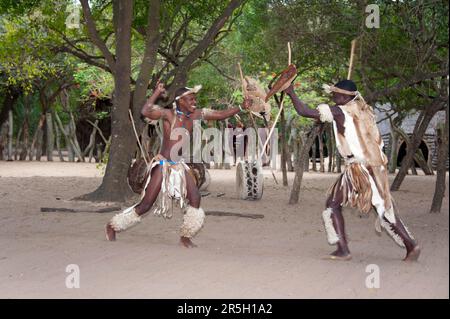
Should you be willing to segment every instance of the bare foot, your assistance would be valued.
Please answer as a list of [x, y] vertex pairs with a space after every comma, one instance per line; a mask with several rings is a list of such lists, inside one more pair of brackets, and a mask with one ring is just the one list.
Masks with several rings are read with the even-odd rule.
[[351, 260], [352, 258], [351, 254], [348, 252], [342, 252], [341, 250], [337, 250], [335, 251], [329, 255], [326, 256], [322, 259], [333, 260], [340, 260], [344, 261]]
[[406, 256], [403, 260], [404, 261], [417, 261], [419, 257], [421, 250], [419, 245], [416, 245], [412, 250], [408, 252]]
[[116, 233], [114, 229], [113, 229], [109, 223], [105, 226], [105, 231], [107, 240], [110, 241], [115, 241], [116, 239]]
[[196, 245], [192, 242], [190, 238], [184, 237], [180, 237], [180, 242], [184, 247], [189, 248], [193, 248], [198, 246]]

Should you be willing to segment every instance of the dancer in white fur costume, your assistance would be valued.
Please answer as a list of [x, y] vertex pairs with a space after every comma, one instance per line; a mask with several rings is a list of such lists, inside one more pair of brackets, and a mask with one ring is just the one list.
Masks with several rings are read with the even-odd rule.
[[336, 105], [321, 104], [315, 109], [310, 109], [296, 96], [292, 84], [285, 91], [291, 98], [298, 113], [303, 116], [316, 119], [322, 122], [332, 123], [337, 147], [340, 154], [345, 160], [346, 165], [343, 172], [332, 186], [329, 191], [323, 218], [329, 244], [337, 244], [337, 249], [326, 258], [337, 260], [350, 260], [351, 256], [347, 243], [344, 227], [344, 220], [342, 214], [342, 206], [357, 207], [362, 213], [368, 213], [373, 206], [377, 214], [376, 230], [380, 233], [382, 226], [399, 246], [406, 248], [406, 256], [404, 260], [417, 260], [420, 253], [420, 248], [398, 215], [397, 211], [390, 193], [387, 172], [387, 158], [382, 150], [383, 144], [372, 108], [364, 100], [358, 91], [355, 83], [350, 80], [343, 80], [333, 86], [325, 85], [324, 87], [327, 93], [332, 93], [332, 99]]
[[[200, 230], [204, 224], [205, 214], [200, 205], [201, 197], [195, 181], [188, 166], [181, 160], [176, 163], [171, 160], [171, 148], [180, 142], [182, 138], [170, 139], [173, 129], [179, 131], [185, 129], [184, 133], [192, 136], [193, 120], [224, 120], [240, 112], [242, 107], [237, 107], [221, 111], [215, 111], [208, 109], [196, 109], [196, 93], [200, 90], [201, 86], [193, 88], [180, 88], [175, 93], [174, 109], [162, 108], [155, 104], [156, 100], [166, 92], [163, 84], [158, 83], [156, 89], [143, 107], [141, 112], [143, 116], [151, 120], [163, 119], [163, 140], [160, 153], [152, 161], [148, 168], [151, 171], [143, 191], [141, 201], [135, 205], [114, 216], [106, 226], [106, 238], [111, 241], [115, 240], [117, 232], [123, 231], [139, 223], [143, 215], [153, 207], [155, 214], [170, 217], [169, 213], [170, 201], [176, 199], [184, 210], [183, 223], [180, 230], [180, 242], [186, 247], [195, 247], [191, 240]], [[243, 104], [243, 108], [248, 108], [250, 102], [246, 99]]]

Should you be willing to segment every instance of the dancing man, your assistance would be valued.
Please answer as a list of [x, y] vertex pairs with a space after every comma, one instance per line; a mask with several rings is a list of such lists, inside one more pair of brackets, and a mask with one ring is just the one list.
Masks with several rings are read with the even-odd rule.
[[285, 91], [290, 97], [299, 115], [315, 119], [319, 121], [332, 123], [338, 151], [345, 161], [345, 168], [343, 172], [329, 190], [326, 202], [326, 210], [322, 212], [329, 245], [337, 244], [337, 250], [326, 257], [335, 260], [350, 260], [351, 256], [347, 243], [342, 212], [342, 207], [347, 205], [358, 208], [362, 213], [367, 213], [374, 207], [377, 214], [376, 230], [380, 233], [382, 226], [399, 246], [406, 248], [406, 256], [403, 260], [410, 261], [417, 260], [420, 253], [420, 248], [398, 215], [395, 204], [390, 193], [387, 170], [387, 156], [382, 152], [383, 144], [375, 119], [375, 115], [371, 106], [367, 104], [358, 91], [355, 83], [350, 80], [343, 80], [332, 86], [324, 85], [324, 89], [332, 95], [332, 100], [336, 105], [321, 104], [315, 109], [311, 109], [297, 97], [291, 84]]
[[106, 235], [108, 240], [114, 241], [117, 233], [125, 230], [139, 223], [144, 214], [153, 208], [155, 214], [171, 218], [170, 207], [174, 198], [184, 210], [183, 222], [180, 232], [180, 242], [186, 247], [195, 247], [191, 240], [199, 231], [204, 224], [205, 214], [200, 205], [201, 197], [193, 175], [185, 162], [191, 159], [183, 158], [176, 162], [172, 161], [178, 156], [178, 149], [182, 136], [177, 139], [170, 139], [174, 132], [181, 132], [192, 138], [194, 120], [223, 120], [232, 116], [249, 107], [250, 101], [245, 99], [242, 107], [236, 107], [221, 111], [216, 111], [206, 108], [196, 109], [196, 94], [202, 86], [191, 88], [186, 87], [178, 89], [175, 93], [174, 109], [163, 108], [155, 104], [158, 98], [165, 93], [164, 85], [159, 83], [151, 96], [142, 108], [141, 114], [152, 121], [162, 119], [163, 133], [163, 139], [160, 153], [151, 162], [148, 167], [149, 174], [139, 203], [114, 216], [106, 226]]

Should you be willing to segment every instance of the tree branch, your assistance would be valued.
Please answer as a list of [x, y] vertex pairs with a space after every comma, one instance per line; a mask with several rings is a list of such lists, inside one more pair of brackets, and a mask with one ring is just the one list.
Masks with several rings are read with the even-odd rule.
[[159, 30], [160, 24], [160, 0], [148, 0], [148, 14], [147, 23], [145, 48], [140, 71], [136, 83], [136, 87], [133, 96], [133, 110], [134, 116], [138, 117], [140, 113], [138, 110], [143, 105], [151, 76], [156, 62], [157, 53], [161, 38]]
[[174, 78], [172, 82], [173, 85], [178, 86], [185, 80], [186, 73], [194, 61], [199, 58], [213, 41], [216, 36], [221, 29], [225, 24], [227, 20], [232, 14], [234, 10], [243, 4], [245, 0], [231, 0], [228, 5], [223, 11], [220, 16], [216, 19], [203, 38], [199, 43], [186, 57], [181, 63], [176, 72]]
[[409, 80], [398, 83], [398, 84], [373, 93], [368, 95], [367, 100], [370, 101], [375, 101], [379, 98], [383, 96], [388, 96], [398, 92], [405, 88], [413, 86], [422, 82], [428, 80], [435, 78], [439, 78], [448, 76], [448, 69], [446, 70], [442, 70], [438, 72], [429, 73], [425, 74], [421, 74], [411, 77]]
[[106, 45], [100, 37], [97, 30], [95, 22], [92, 16], [88, 1], [89, 0], [80, 0], [82, 7], [85, 20], [89, 35], [93, 43], [97, 46], [104, 56], [112, 73], [115, 73], [115, 58], [109, 50]]
[[63, 47], [55, 47], [55, 51], [58, 52], [66, 52], [71, 54], [75, 56], [89, 64], [100, 68], [110, 73], [112, 73], [111, 69], [106, 65], [93, 60], [91, 57], [80, 52], [74, 50], [66, 46], [61, 46]]
[[234, 78], [228, 75], [212, 62], [208, 59], [204, 60], [204, 61], [211, 65], [214, 69], [216, 69], [218, 73], [227, 79], [231, 80], [231, 81], [235, 82], [238, 81]]

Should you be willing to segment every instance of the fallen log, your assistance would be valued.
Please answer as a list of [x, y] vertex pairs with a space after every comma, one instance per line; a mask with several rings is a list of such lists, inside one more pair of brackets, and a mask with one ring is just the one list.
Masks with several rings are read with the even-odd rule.
[[59, 208], [45, 207], [41, 207], [40, 210], [42, 212], [67, 212], [74, 213], [83, 212], [102, 213], [120, 211], [123, 209], [120, 207], [108, 207], [95, 209], [83, 208], [73, 209], [75, 208]]
[[[65, 208], [45, 207], [41, 207], [40, 210], [42, 212], [60, 212], [77, 213], [81, 212], [98, 213], [102, 213], [122, 211], [122, 207], [109, 207], [96, 209], [82, 208]], [[205, 214], [209, 216], [217, 216], [221, 217], [225, 216], [238, 217], [256, 219], [264, 218], [264, 215], [260, 214], [246, 214], [229, 212], [221, 211], [207, 211]]]
[[249, 218], [253, 219], [264, 218], [264, 215], [260, 214], [245, 214], [229, 212], [221, 211], [208, 211], [204, 214], [211, 216], [229, 216], [238, 217]]

